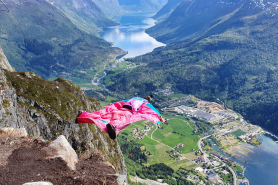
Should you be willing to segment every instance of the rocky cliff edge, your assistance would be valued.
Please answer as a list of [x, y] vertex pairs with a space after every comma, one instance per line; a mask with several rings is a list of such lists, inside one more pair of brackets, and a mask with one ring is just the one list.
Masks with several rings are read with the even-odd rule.
[[14, 184], [19, 185], [24, 183], [24, 185], [39, 185], [46, 184], [50, 185], [55, 184], [79, 185], [106, 184], [118, 184], [116, 172], [112, 165], [107, 163], [99, 152], [91, 154], [87, 152], [78, 156], [63, 135], [59, 136], [56, 140], [49, 142], [45, 140], [28, 137], [24, 128], [17, 129], [11, 128], [1, 128], [0, 133], [0, 184]]
[[[75, 118], [79, 110], [84, 110], [91, 112], [101, 109], [99, 102], [96, 99], [88, 98], [80, 88], [68, 81], [60, 78], [54, 81], [49, 81], [45, 80], [31, 72], [13, 72], [12, 68], [6, 68], [1, 65], [0, 74], [0, 129], [5, 127], [20, 128], [25, 128], [28, 135], [48, 141], [52, 141], [63, 134], [77, 154], [91, 153], [92, 154], [98, 152], [103, 156], [103, 160], [111, 164], [115, 169], [119, 176], [121, 182], [126, 181], [126, 169], [121, 151], [117, 141], [111, 140], [108, 135], [99, 129], [94, 124], [75, 124]], [[0, 51], [0, 55], [3, 56], [3, 52]], [[5, 64], [8, 64], [6, 60], [5, 58]]]

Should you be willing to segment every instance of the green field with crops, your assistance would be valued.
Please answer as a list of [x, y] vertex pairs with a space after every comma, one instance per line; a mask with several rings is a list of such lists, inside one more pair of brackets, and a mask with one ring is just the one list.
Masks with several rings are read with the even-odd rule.
[[123, 130], [120, 134], [124, 134], [131, 138], [133, 137], [135, 132], [134, 128], [140, 128], [140, 133], [144, 130], [146, 124], [152, 126], [143, 139], [133, 138], [138, 142], [143, 144], [147, 150], [152, 154], [148, 156], [148, 163], [151, 164], [161, 163], [162, 162], [169, 166], [173, 166], [174, 169], [178, 169], [180, 167], [189, 168], [185, 163], [189, 161], [187, 160], [176, 161], [175, 159], [171, 158], [168, 152], [172, 150], [177, 144], [181, 143], [186, 146], [177, 148], [182, 151], [182, 154], [189, 153], [193, 149], [197, 150], [198, 148], [197, 143], [200, 136], [193, 134], [192, 124], [193, 126], [195, 125], [184, 118], [175, 116], [162, 115], [168, 119], [168, 125], [164, 124], [159, 124], [160, 129], [155, 125], [154, 125], [147, 121], [142, 121], [132, 124]]
[[243, 131], [239, 129], [238, 131], [237, 129], [237, 131], [230, 133], [236, 137], [238, 137], [245, 134], [246, 132]]

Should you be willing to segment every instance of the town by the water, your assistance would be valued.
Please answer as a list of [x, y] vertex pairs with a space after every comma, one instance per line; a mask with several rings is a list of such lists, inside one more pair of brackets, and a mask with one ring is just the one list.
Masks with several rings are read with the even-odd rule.
[[[183, 154], [179, 147], [184, 147], [185, 143], [180, 143], [174, 148], [168, 147], [172, 149], [169, 153], [176, 161], [187, 159], [195, 164], [194, 171], [184, 176], [189, 180], [194, 182], [197, 184], [218, 184], [249, 185], [248, 179], [244, 175], [246, 161], [240, 160], [240, 156], [245, 155], [252, 151], [252, 147], [260, 146], [261, 142], [256, 136], [260, 134], [267, 134], [275, 137], [258, 126], [249, 123], [239, 114], [231, 110], [225, 108], [223, 104], [201, 100], [191, 95], [190, 95], [179, 98], [172, 98], [160, 104], [162, 113], [166, 115], [181, 116], [189, 119], [193, 122], [198, 120], [202, 120], [211, 125], [210, 131], [200, 135], [200, 138], [198, 142], [198, 150], [192, 149], [189, 154]], [[145, 129], [133, 128], [132, 134], [134, 138], [141, 139], [149, 135], [147, 135], [154, 126], [146, 124]], [[163, 93], [168, 96], [173, 92], [165, 90], [156, 93], [156, 94]], [[195, 133], [198, 133], [198, 128], [195, 124]], [[151, 140], [153, 134], [154, 130], [151, 135]], [[139, 182], [137, 176], [137, 182]]]

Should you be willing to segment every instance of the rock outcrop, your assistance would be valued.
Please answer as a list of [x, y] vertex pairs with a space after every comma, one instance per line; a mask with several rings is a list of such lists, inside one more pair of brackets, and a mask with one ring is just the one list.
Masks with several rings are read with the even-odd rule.
[[20, 137], [15, 133], [20, 133], [22, 129], [12, 129], [15, 131], [11, 133], [7, 132], [0, 134], [0, 152], [4, 151], [5, 156], [1, 155], [0, 158], [0, 184], [48, 185], [53, 184], [70, 184], [74, 185], [79, 184], [87, 185], [98, 184], [117, 184], [117, 176], [114, 167], [105, 162], [100, 152], [93, 153], [87, 152], [79, 156], [78, 161], [76, 154], [64, 136], [61, 136], [52, 142], [45, 141], [40, 139], [35, 139], [31, 137]]
[[11, 72], [15, 70], [11, 67], [11, 66], [6, 57], [4, 54], [3, 50], [2, 49], [0, 45], [0, 67], [3, 69], [7, 70]]
[[84, 110], [91, 112], [98, 110], [101, 108], [97, 100], [87, 97], [81, 89], [65, 79], [58, 79], [54, 81], [48, 81], [43, 79], [31, 72], [12, 72], [4, 69], [0, 69], [0, 129], [6, 127], [21, 128], [25, 128], [28, 135], [47, 140], [53, 140], [63, 134], [77, 154], [88, 152], [94, 153], [97, 152], [101, 153], [106, 161], [112, 164], [116, 170], [118, 174], [126, 176], [127, 172], [124, 164], [124, 160], [119, 146], [117, 141], [111, 140], [107, 134], [94, 125], [82, 124], [75, 124], [75, 118], [79, 110]]
[[22, 185], [53, 185], [53, 184], [49, 182], [45, 182], [42, 181], [38, 182], [25, 183]]
[[65, 161], [70, 170], [76, 170], [76, 164], [78, 161], [78, 157], [77, 155], [71, 146], [63, 135], [62, 135], [57, 138], [57, 139], [50, 143], [49, 148], [53, 149], [51, 153], [54, 155], [49, 158], [60, 158], [64, 161]]

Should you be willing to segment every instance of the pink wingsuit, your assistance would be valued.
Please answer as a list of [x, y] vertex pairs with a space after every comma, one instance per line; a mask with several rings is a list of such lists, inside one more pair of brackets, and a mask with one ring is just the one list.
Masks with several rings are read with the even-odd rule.
[[[85, 111], [83, 112], [77, 117], [78, 123], [83, 123], [96, 124], [99, 128], [108, 133], [106, 126], [107, 123], [109, 123], [115, 127], [117, 135], [122, 130], [129, 125], [135, 122], [144, 120], [148, 120], [155, 124], [161, 123], [161, 115], [147, 100], [137, 97], [132, 98], [132, 99], [114, 103], [110, 105], [105, 107], [106, 108], [92, 113], [89, 113]], [[123, 105], [134, 105], [133, 109], [131, 110], [124, 108], [123, 109]]]

